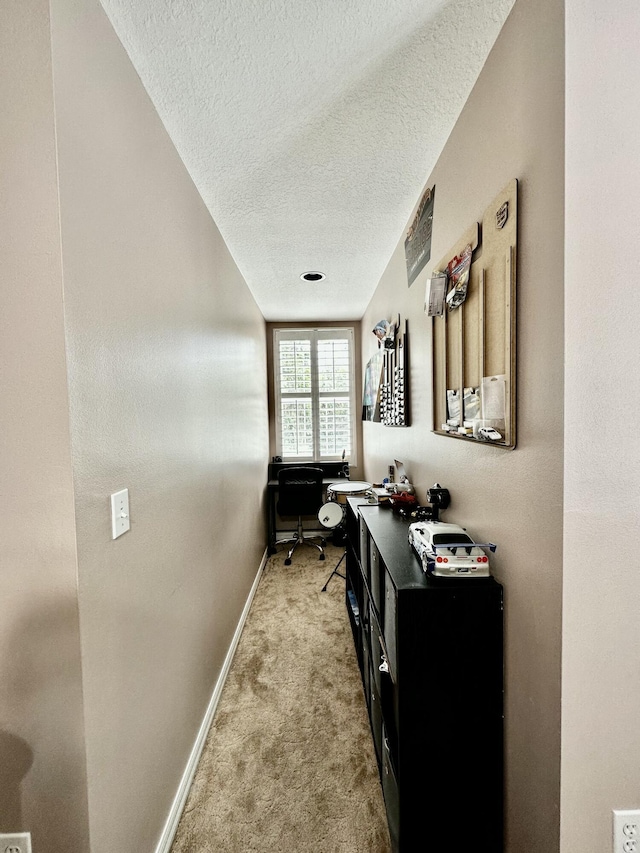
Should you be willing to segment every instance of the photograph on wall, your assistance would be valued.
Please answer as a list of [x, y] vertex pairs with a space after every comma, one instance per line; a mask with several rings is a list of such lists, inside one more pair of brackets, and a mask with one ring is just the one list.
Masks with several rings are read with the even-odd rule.
[[379, 391], [383, 362], [382, 350], [371, 357], [366, 367], [364, 380], [362, 421], [380, 421]]
[[405, 253], [407, 269], [408, 285], [410, 287], [431, 257], [431, 246], [435, 189], [435, 185], [431, 188], [427, 188], [419, 204], [416, 214], [405, 239]]

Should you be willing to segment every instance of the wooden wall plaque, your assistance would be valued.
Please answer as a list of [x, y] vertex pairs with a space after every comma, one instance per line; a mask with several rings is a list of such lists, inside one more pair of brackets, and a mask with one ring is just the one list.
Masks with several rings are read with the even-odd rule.
[[[437, 271], [445, 271], [450, 260], [470, 244], [474, 247], [466, 301], [452, 310], [446, 308], [443, 317], [432, 317], [434, 432], [464, 440], [514, 449], [516, 442], [516, 271], [518, 182], [514, 178], [486, 209], [481, 225], [475, 223], [440, 261]], [[459, 425], [453, 426], [456, 395], [460, 406]], [[473, 431], [467, 434], [459, 432], [459, 428]], [[466, 413], [464, 407], [465, 398], [468, 404]], [[500, 434], [498, 440], [492, 430]]]

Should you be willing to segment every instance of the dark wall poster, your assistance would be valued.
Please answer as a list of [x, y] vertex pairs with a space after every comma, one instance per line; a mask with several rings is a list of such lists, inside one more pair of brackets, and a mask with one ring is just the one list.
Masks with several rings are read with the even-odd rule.
[[405, 240], [405, 252], [407, 268], [408, 286], [410, 287], [429, 260], [431, 255], [431, 246], [435, 185], [431, 188], [427, 188], [421, 200], [414, 219], [410, 227]]

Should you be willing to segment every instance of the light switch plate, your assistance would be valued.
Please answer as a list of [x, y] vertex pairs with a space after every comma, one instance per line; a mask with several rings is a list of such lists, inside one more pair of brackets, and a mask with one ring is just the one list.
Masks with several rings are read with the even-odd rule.
[[129, 506], [129, 500], [128, 489], [124, 489], [111, 495], [111, 510], [112, 532], [112, 539], [115, 539], [130, 529]]

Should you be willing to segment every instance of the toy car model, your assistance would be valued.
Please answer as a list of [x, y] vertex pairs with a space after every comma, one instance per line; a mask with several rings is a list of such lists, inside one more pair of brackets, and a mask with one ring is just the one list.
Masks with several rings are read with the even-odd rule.
[[492, 427], [483, 427], [478, 430], [478, 438], [494, 441], [501, 440], [502, 436], [499, 432]]
[[419, 557], [424, 571], [436, 577], [490, 577], [489, 558], [483, 549], [487, 548], [493, 552], [497, 549], [493, 543], [477, 544], [459, 525], [441, 522], [417, 522], [409, 525], [409, 542]]

